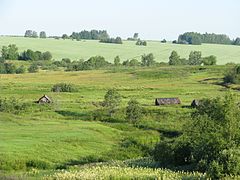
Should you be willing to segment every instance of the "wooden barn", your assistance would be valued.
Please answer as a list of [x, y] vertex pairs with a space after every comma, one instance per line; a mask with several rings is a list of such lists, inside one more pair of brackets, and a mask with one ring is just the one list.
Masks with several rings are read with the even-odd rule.
[[158, 106], [164, 105], [168, 105], [181, 104], [181, 102], [179, 98], [157, 98], [155, 101], [155, 105]]
[[36, 103], [41, 104], [53, 103], [52, 102], [52, 100], [46, 95], [42, 96], [37, 102], [36, 100]]

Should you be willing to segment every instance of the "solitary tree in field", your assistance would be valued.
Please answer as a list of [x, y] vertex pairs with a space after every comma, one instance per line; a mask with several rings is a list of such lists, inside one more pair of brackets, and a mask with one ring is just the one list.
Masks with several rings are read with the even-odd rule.
[[137, 40], [139, 36], [139, 34], [138, 33], [134, 33], [134, 37], [133, 35], [134, 40]]
[[127, 120], [128, 120], [133, 123], [136, 123], [142, 116], [142, 108], [140, 106], [139, 102], [136, 100], [130, 100], [128, 103], [128, 105], [126, 109], [126, 116]]
[[142, 55], [142, 66], [149, 66], [147, 67], [155, 65], [156, 62], [154, 60], [154, 56], [151, 52], [150, 54], [144, 55], [146, 54]]
[[63, 34], [62, 36], [62, 40], [63, 38], [64, 40], [69, 38], [67, 34]]
[[180, 57], [176, 51], [172, 51], [172, 52], [169, 58], [169, 65], [180, 65]]
[[45, 31], [41, 31], [40, 34], [40, 38], [47, 38], [46, 32]]
[[117, 92], [118, 91], [114, 89], [110, 89], [110, 91], [109, 89], [104, 97], [104, 105], [108, 110], [110, 117], [112, 117], [112, 116], [115, 112], [118, 106], [120, 105], [121, 101], [121, 95]]
[[201, 51], [192, 51], [189, 56], [189, 65], [201, 65], [202, 61], [202, 56]]
[[114, 59], [114, 64], [115, 66], [119, 66], [120, 64], [120, 57], [118, 56], [117, 55]]

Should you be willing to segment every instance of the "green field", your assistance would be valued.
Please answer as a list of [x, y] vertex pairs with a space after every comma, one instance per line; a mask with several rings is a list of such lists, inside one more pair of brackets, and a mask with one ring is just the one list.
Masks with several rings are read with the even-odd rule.
[[231, 62], [238, 63], [240, 62], [240, 47], [231, 45], [204, 44], [199, 46], [197, 45], [184, 45], [174, 44], [166, 43], [168, 44], [163, 44], [157, 41], [149, 41], [147, 47], [136, 46], [134, 42], [128, 41], [124, 41], [122, 45], [112, 44], [106, 44], [95, 41], [84, 40], [80, 41], [65, 40], [45, 39], [22, 38], [20, 37], [0, 37], [0, 47], [4, 45], [12, 44], [16, 44], [19, 48], [20, 52], [28, 49], [43, 51], [49, 51], [53, 54], [53, 58], [57, 60], [61, 60], [63, 58], [69, 58], [73, 60], [77, 60], [82, 58], [86, 60], [91, 56], [100, 55], [105, 57], [107, 61], [112, 62], [115, 56], [119, 55], [122, 61], [124, 60], [131, 59], [136, 57], [139, 59], [142, 54], [147, 53], [153, 53], [155, 57], [157, 62], [167, 62], [170, 55], [173, 50], [177, 51], [181, 57], [188, 58], [189, 53], [192, 51], [202, 51], [203, 56], [213, 55], [217, 56], [218, 64], [221, 65]]
[[[144, 157], [144, 154], [138, 150], [139, 146], [120, 146], [123, 142], [127, 143], [126, 139], [136, 139], [140, 144], [152, 147], [155, 143], [159, 141], [159, 137], [176, 132], [181, 132], [182, 125], [187, 122], [187, 117], [192, 110], [184, 107], [189, 105], [193, 99], [207, 98], [211, 98], [225, 95], [228, 90], [224, 87], [216, 84], [222, 81], [223, 75], [227, 68], [223, 66], [215, 66], [204, 69], [197, 67], [189, 67], [164, 67], [148, 69], [104, 70], [78, 72], [48, 71], [41, 71], [35, 74], [7, 75], [0, 75], [0, 98], [11, 97], [15, 97], [34, 105], [26, 112], [18, 114], [0, 113], [0, 163], [1, 169], [6, 171], [11, 170], [15, 172], [25, 172], [33, 168], [54, 169], [59, 166], [63, 167], [67, 165], [96, 161], [100, 158], [105, 161], [119, 159], [123, 159]], [[139, 128], [133, 126], [132, 124], [125, 121], [125, 117], [121, 114], [116, 116], [117, 121], [97, 121], [92, 118], [91, 114], [98, 109], [94, 104], [102, 101], [107, 89], [115, 87], [123, 97], [121, 105], [121, 109], [125, 108], [129, 100], [133, 98], [137, 99], [144, 108], [150, 111], [154, 111], [159, 112], [159, 114], [148, 116], [139, 122]], [[182, 101], [182, 106], [154, 107], [154, 99], [158, 97], [179, 97]], [[55, 93], [51, 92], [51, 88], [54, 84], [60, 82], [66, 82], [74, 84], [77, 88], [79, 92], [69, 93]], [[52, 106], [48, 107], [33, 104], [37, 100], [45, 93], [52, 98], [54, 102]], [[240, 98], [238, 91], [234, 91], [238, 96]], [[140, 128], [144, 125], [146, 128]]]
[[[74, 72], [68, 72], [59, 69], [55, 71], [41, 70], [37, 73], [11, 74], [0, 74], [0, 99], [6, 99], [16, 98], [21, 102], [29, 104], [27, 110], [16, 112], [0, 112], [0, 179], [7, 177], [23, 176], [23, 179], [44, 177], [66, 179], [73, 176], [75, 179], [88, 177], [99, 178], [115, 176], [121, 178], [126, 178], [126, 171], [128, 178], [133, 177], [153, 178], [181, 179], [185, 177], [205, 177], [205, 174], [178, 172], [160, 169], [156, 171], [150, 167], [154, 164], [133, 169], [140, 164], [133, 159], [150, 158], [151, 153], [156, 144], [163, 138], [170, 140], [175, 138], [183, 132], [183, 126], [187, 124], [193, 111], [189, 106], [194, 99], [222, 97], [230, 91], [236, 94], [236, 98], [240, 101], [239, 86], [233, 85], [228, 88], [222, 85], [224, 75], [233, 66], [220, 65], [216, 66], [169, 66], [145, 68], [141, 67], [134, 68], [122, 67], [110, 67], [106, 69]], [[67, 57], [73, 59], [88, 58], [95, 55], [101, 55], [111, 62], [117, 54], [124, 60], [142, 55], [144, 53], [154, 53], [157, 61], [168, 61], [168, 57], [172, 50], [177, 50], [182, 57], [186, 57], [191, 50], [201, 50], [204, 56], [211, 55], [217, 55], [219, 64], [230, 62], [239, 63], [240, 47], [227, 45], [210, 45], [206, 44], [199, 46], [164, 44], [157, 42], [148, 42], [148, 47], [137, 47], [134, 42], [124, 41], [124, 45], [103, 44], [93, 41], [80, 41], [45, 39], [36, 39], [5, 37], [0, 37], [0, 46], [16, 43], [20, 51], [29, 49], [52, 52], [55, 60]], [[111, 118], [104, 116], [104, 109], [101, 105], [107, 90], [114, 88], [121, 94], [122, 102], [116, 113]], [[135, 124], [126, 120], [125, 111], [128, 101], [135, 98], [145, 110], [144, 117]], [[180, 97], [182, 105], [164, 106], [158, 107], [154, 106], [155, 98], [162, 98], [174, 97]], [[52, 86], [60, 82], [73, 84], [78, 91], [69, 93], [55, 93], [51, 91]], [[54, 102], [49, 105], [41, 105], [33, 103], [46, 93]], [[103, 162], [107, 163], [118, 160], [118, 164], [95, 164], [85, 167], [91, 163]], [[18, 66], [22, 64], [28, 66], [31, 62], [11, 61]], [[121, 164], [130, 159], [131, 165]], [[66, 169], [67, 172], [59, 172], [58, 169]], [[148, 163], [144, 159], [142, 163]]]

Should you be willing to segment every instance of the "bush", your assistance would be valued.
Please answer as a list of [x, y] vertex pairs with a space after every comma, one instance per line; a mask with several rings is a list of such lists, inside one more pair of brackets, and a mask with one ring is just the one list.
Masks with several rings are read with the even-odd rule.
[[23, 112], [27, 110], [30, 105], [30, 104], [23, 102], [21, 102], [21, 100], [15, 98], [12, 98], [8, 99], [0, 99], [0, 112], [4, 112], [17, 114], [23, 111]]
[[26, 70], [24, 66], [23, 65], [21, 66], [20, 67], [16, 69], [16, 74], [22, 74], [26, 72]]
[[136, 43], [136, 45], [141, 46], [147, 46], [147, 41], [143, 41], [139, 39], [138, 40]]
[[203, 64], [208, 66], [211, 65], [216, 65], [217, 61], [217, 60], [216, 56], [210, 55], [212, 56], [204, 57], [202, 63], [203, 61]]
[[39, 160], [30, 160], [26, 162], [26, 166], [27, 168], [31, 168], [44, 169], [44, 170], [49, 168], [49, 164], [47, 162]]
[[126, 109], [126, 116], [127, 120], [128, 120], [133, 123], [135, 123], [143, 116], [143, 112], [141, 107], [140, 106], [139, 102], [135, 100], [130, 100], [128, 103], [128, 105]]
[[29, 74], [30, 73], [34, 73], [38, 72], [39, 69], [37, 64], [35, 63], [33, 63], [33, 65], [32, 63], [28, 69]]
[[238, 65], [236, 66], [227, 73], [224, 78], [224, 83], [227, 83], [240, 84], [240, 65]]
[[59, 84], [55, 84], [52, 88], [51, 91], [56, 92], [75, 92], [76, 90], [77, 89], [73, 86], [75, 85], [63, 83], [57, 83]]

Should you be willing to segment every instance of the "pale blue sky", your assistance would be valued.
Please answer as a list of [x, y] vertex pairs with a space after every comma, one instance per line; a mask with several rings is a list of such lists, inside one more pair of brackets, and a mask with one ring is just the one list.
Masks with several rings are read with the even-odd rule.
[[166, 38], [170, 40], [176, 39], [180, 33], [188, 31], [207, 32], [211, 32], [228, 34], [231, 38], [240, 37], [240, 0], [151, 0], [42, 0], [38, 1], [34, 0], [0, 0], [0, 34], [15, 34], [20, 35], [24, 34], [25, 30], [30, 29], [38, 31], [45, 30], [48, 35], [60, 35], [64, 33], [70, 34], [74, 31], [80, 31], [84, 29], [88, 30], [93, 29], [106, 29], [111, 36], [120, 36], [125, 38], [131, 36], [135, 32], [139, 32], [142, 39], [161, 39]]

